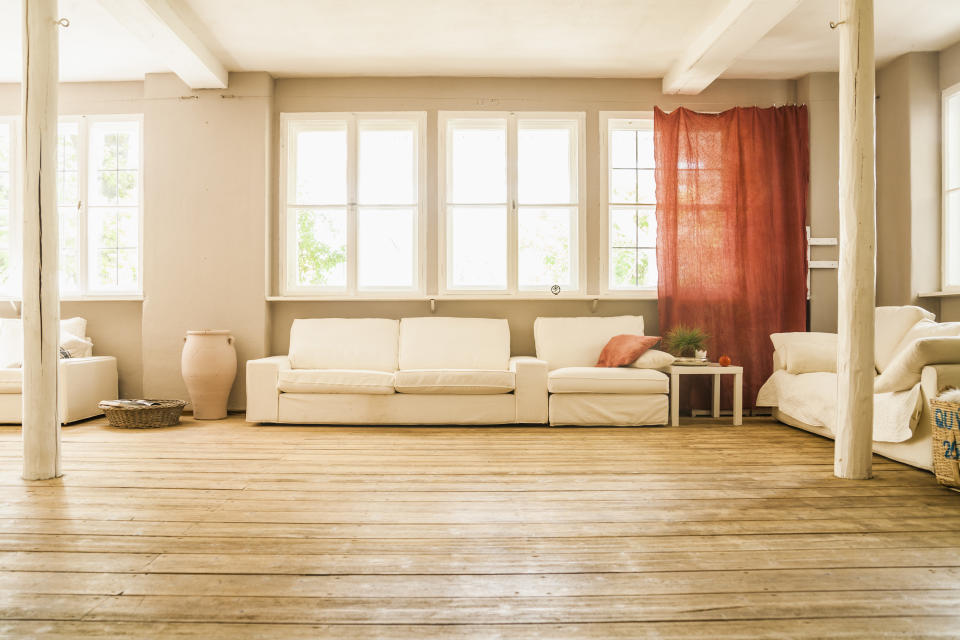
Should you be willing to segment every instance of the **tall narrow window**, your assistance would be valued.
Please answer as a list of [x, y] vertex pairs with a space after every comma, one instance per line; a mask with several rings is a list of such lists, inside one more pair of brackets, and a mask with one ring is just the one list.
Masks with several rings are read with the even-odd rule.
[[603, 118], [606, 145], [605, 164], [607, 203], [607, 290], [613, 292], [641, 292], [654, 290], [657, 285], [656, 246], [656, 199], [652, 117], [632, 118]]
[[17, 247], [17, 228], [14, 212], [16, 208], [14, 200], [15, 165], [16, 147], [13, 121], [0, 119], [0, 295], [13, 297], [20, 291], [19, 272], [16, 268], [19, 258]]
[[581, 164], [582, 114], [480, 114], [442, 113], [440, 119], [444, 139], [442, 205], [445, 214], [443, 287], [450, 292], [466, 292], [548, 295], [552, 292], [577, 293], [581, 286], [580, 240], [583, 217], [581, 198], [583, 174]]
[[943, 213], [941, 234], [943, 234], [943, 279], [942, 288], [946, 290], [960, 290], [960, 85], [956, 85], [943, 92], [943, 125], [942, 129], [943, 143]]
[[415, 293], [421, 291], [420, 233], [422, 177], [421, 154], [424, 114], [285, 114], [284, 221], [285, 229], [284, 291], [292, 294], [321, 293], [356, 293], [375, 296], [384, 292]]

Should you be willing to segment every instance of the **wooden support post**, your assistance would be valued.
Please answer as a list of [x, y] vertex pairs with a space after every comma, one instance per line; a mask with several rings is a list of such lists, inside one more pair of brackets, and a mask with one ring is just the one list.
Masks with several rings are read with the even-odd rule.
[[56, 150], [58, 95], [58, 47], [57, 0], [23, 0], [23, 48], [21, 164], [23, 168], [22, 196], [23, 204], [23, 403], [22, 428], [24, 448], [23, 478], [30, 481], [60, 476], [60, 426], [58, 412], [59, 319], [58, 256], [58, 223], [56, 189]]
[[840, 251], [838, 318], [838, 414], [835, 447], [835, 475], [840, 478], [865, 479], [872, 475], [874, 347], [875, 262], [875, 70], [873, 0], [840, 0], [839, 119], [839, 161]]

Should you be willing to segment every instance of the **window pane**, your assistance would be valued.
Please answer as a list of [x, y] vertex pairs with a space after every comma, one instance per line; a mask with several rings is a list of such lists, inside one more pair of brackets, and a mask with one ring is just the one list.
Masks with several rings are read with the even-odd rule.
[[449, 167], [448, 202], [463, 204], [472, 203], [505, 203], [507, 199], [506, 158], [506, 122], [502, 120], [465, 123], [456, 121], [449, 124]]
[[79, 159], [78, 155], [79, 145], [79, 124], [76, 122], [62, 122], [58, 124], [58, 171], [77, 171], [79, 167]]
[[79, 275], [80, 270], [79, 263], [79, 219], [77, 210], [75, 206], [63, 206], [58, 208], [59, 214], [59, 239], [60, 249], [59, 260], [60, 286], [63, 291], [77, 292], [80, 288]]
[[655, 248], [657, 243], [656, 206], [637, 207], [638, 237], [638, 246], [641, 247]]
[[652, 129], [650, 130], [641, 130], [637, 131], [637, 166], [640, 168], [655, 168], [654, 141], [654, 137]]
[[633, 130], [619, 129], [621, 130], [613, 129], [610, 133], [610, 158], [611, 168], [635, 168], [637, 164], [636, 132]]
[[358, 287], [363, 288], [394, 287], [413, 288], [415, 280], [414, 249], [415, 245], [414, 230], [415, 210], [411, 208], [397, 209], [381, 209], [361, 207], [358, 212], [358, 256], [357, 271]]
[[654, 249], [611, 249], [610, 286], [614, 289], [644, 289], [657, 287], [656, 253]]
[[8, 172], [0, 172], [0, 208], [8, 208], [10, 205], [10, 190], [9, 183], [10, 177]]
[[11, 164], [11, 128], [9, 124], [5, 123], [0, 123], [0, 172], [5, 172], [10, 170]]
[[573, 256], [572, 251], [575, 244], [575, 232], [573, 225], [576, 218], [576, 209], [568, 208], [551, 208], [547, 209], [527, 208], [520, 208], [518, 215], [518, 274], [519, 286], [524, 288], [541, 287], [547, 289], [555, 284], [567, 289], [576, 285], [573, 278]]
[[134, 249], [122, 249], [118, 251], [118, 276], [117, 287], [122, 290], [135, 290], [138, 285], [138, 252]]
[[575, 134], [576, 122], [564, 122], [524, 121], [518, 122], [518, 197], [521, 204], [571, 204], [577, 202]]
[[326, 126], [300, 130], [296, 127], [291, 128], [292, 144], [295, 150], [294, 159], [294, 166], [290, 168], [293, 178], [292, 193], [288, 196], [292, 204], [347, 204], [347, 131], [345, 123], [335, 123]]
[[[139, 165], [139, 125], [135, 122], [125, 122], [107, 123], [92, 123], [89, 130], [90, 144], [90, 162], [89, 166], [90, 184], [88, 197], [92, 205], [124, 203], [135, 204], [139, 201], [137, 170]], [[68, 158], [69, 152], [65, 148], [63, 156]], [[64, 132], [69, 130], [66, 122]]]
[[610, 201], [617, 203], [633, 203], [637, 201], [637, 171], [632, 169], [612, 169], [610, 179]]
[[638, 238], [637, 219], [637, 213], [635, 207], [610, 207], [610, 243], [611, 247], [629, 248], [635, 248], [639, 246]]
[[507, 288], [507, 216], [505, 207], [451, 207], [449, 219], [450, 248], [449, 287], [454, 288], [472, 288], [503, 289]]
[[948, 284], [952, 286], [960, 286], [960, 190], [948, 192], [946, 205], [947, 231], [947, 256], [946, 267]]
[[371, 122], [367, 123], [360, 122], [358, 148], [358, 200], [364, 204], [415, 204], [417, 197], [416, 144], [416, 125], [406, 123], [392, 124]]
[[346, 209], [318, 210], [292, 209], [288, 215], [288, 220], [296, 220], [296, 285], [311, 286], [342, 287], [346, 286], [346, 264], [347, 218]]
[[960, 92], [947, 99], [947, 131], [943, 134], [947, 136], [946, 145], [947, 150], [946, 169], [948, 178], [947, 183], [947, 188], [960, 188]]
[[647, 204], [656, 204], [655, 172], [653, 169], [643, 169], [637, 171], [637, 202]]
[[117, 268], [117, 249], [103, 249], [91, 252], [92, 258], [90, 262], [90, 271], [89, 278], [94, 287], [98, 289], [113, 289], [117, 288], [118, 277]]

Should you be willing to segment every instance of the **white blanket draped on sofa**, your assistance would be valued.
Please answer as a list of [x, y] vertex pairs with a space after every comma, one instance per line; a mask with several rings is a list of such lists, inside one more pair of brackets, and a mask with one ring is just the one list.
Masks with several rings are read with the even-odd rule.
[[[876, 320], [874, 398], [874, 441], [900, 444], [912, 438], [922, 414], [925, 401], [920, 385], [924, 367], [960, 363], [960, 323], [936, 323], [932, 313], [917, 307], [877, 307]], [[815, 333], [793, 333], [771, 335], [775, 348], [773, 373], [758, 393], [757, 406], [777, 407], [780, 411], [805, 424], [822, 427], [835, 435], [837, 431], [837, 381], [836, 370], [837, 338], [835, 334]]]

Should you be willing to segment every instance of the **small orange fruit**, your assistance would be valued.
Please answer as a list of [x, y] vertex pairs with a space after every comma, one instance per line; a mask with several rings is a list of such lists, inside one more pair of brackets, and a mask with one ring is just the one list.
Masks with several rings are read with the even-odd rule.
[[730, 366], [731, 362], [731, 360], [729, 356], [723, 355], [718, 358], [718, 362], [722, 367]]

